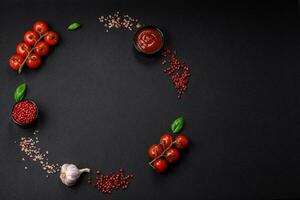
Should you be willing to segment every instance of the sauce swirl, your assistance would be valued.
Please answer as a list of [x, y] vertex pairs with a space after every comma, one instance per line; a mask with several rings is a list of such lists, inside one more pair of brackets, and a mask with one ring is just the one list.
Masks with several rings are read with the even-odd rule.
[[153, 27], [145, 27], [138, 31], [135, 37], [134, 43], [135, 42], [137, 48], [142, 52], [148, 54], [152, 54], [157, 52], [162, 49], [163, 43], [163, 38], [162, 34], [157, 28]]

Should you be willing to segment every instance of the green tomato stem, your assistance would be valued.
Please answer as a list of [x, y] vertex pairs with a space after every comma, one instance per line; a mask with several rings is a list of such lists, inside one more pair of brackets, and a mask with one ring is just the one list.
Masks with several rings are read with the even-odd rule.
[[33, 50], [34, 50], [37, 43], [48, 34], [48, 32], [43, 35], [40, 35], [39, 39], [37, 40], [36, 41], [31, 49], [28, 53], [23, 62], [20, 66], [19, 70], [18, 71], [19, 75], [21, 73], [24, 66], [27, 60], [31, 54]]
[[154, 168], [152, 164], [154, 162], [160, 158], [164, 156], [165, 152], [169, 150], [176, 142], [176, 138], [169, 146], [170, 147], [165, 148], [163, 152], [157, 157], [153, 159], [153, 160], [149, 162], [149, 165], [153, 168]]

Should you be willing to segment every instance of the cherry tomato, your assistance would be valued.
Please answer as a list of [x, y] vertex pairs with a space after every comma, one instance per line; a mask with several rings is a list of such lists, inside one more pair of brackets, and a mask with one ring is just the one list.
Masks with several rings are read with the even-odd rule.
[[24, 42], [20, 42], [17, 46], [16, 48], [16, 52], [23, 57], [26, 57], [31, 48], [29, 45]]
[[18, 70], [19, 69], [21, 64], [23, 63], [24, 59], [21, 55], [15, 54], [11, 56], [9, 60], [9, 63], [10, 67], [14, 70]]
[[153, 159], [160, 155], [161, 155], [161, 154], [163, 151], [163, 149], [161, 145], [157, 144], [153, 144], [149, 149], [148, 151], [149, 157]]
[[27, 60], [26, 61], [27, 66], [30, 68], [35, 69], [39, 67], [42, 61], [40, 56], [34, 53], [31, 53]]
[[174, 148], [170, 148], [169, 151], [168, 149], [164, 155], [166, 160], [170, 163], [174, 163], [178, 161], [180, 157], [179, 151], [178, 150]]
[[49, 50], [49, 47], [47, 43], [43, 41], [41, 41], [37, 43], [35, 47], [34, 52], [40, 56], [44, 56], [48, 54]]
[[44, 40], [48, 45], [53, 46], [57, 44], [59, 40], [59, 37], [57, 33], [52, 31], [49, 31], [45, 37], [44, 36]]
[[153, 166], [155, 171], [159, 173], [162, 173], [166, 171], [168, 166], [167, 162], [163, 159], [161, 158], [159, 159], [155, 161], [154, 160]]
[[160, 139], [160, 144], [165, 148], [169, 147], [171, 145], [173, 140], [172, 136], [168, 134], [164, 134]]
[[32, 30], [27, 31], [24, 35], [24, 40], [28, 45], [33, 46], [35, 43], [39, 38], [39, 37], [38, 33]]
[[45, 34], [48, 30], [48, 25], [43, 21], [39, 21], [35, 22], [33, 26], [33, 30], [40, 34], [41, 35]]
[[184, 149], [188, 147], [189, 145], [189, 140], [185, 137], [187, 136], [182, 135], [178, 135], [180, 136], [177, 136], [175, 140], [175, 144], [176, 148], [180, 149]]

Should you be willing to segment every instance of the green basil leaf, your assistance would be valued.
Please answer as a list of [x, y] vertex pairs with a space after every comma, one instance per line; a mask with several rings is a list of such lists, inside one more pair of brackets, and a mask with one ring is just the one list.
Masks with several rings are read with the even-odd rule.
[[178, 117], [178, 118], [174, 120], [174, 121], [171, 125], [171, 129], [173, 133], [177, 133], [181, 131], [184, 125], [184, 118], [182, 117]]
[[78, 29], [81, 25], [79, 23], [75, 22], [76, 23], [73, 23], [68, 26], [68, 30], [74, 30]]
[[22, 84], [20, 84], [16, 89], [14, 95], [15, 101], [18, 102], [24, 99], [27, 87], [28, 86], [24, 83]]

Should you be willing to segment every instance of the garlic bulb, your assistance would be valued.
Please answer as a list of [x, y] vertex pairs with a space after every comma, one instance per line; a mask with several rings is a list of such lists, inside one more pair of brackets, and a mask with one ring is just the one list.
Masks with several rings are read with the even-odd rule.
[[90, 172], [90, 170], [89, 168], [79, 169], [73, 164], [63, 164], [61, 168], [60, 178], [63, 183], [68, 186], [73, 186], [76, 182], [80, 176], [83, 172]]

